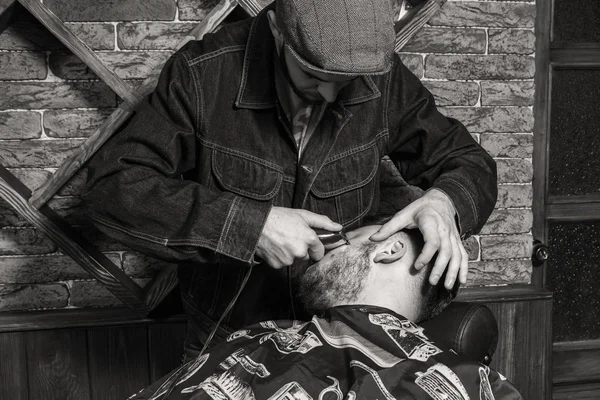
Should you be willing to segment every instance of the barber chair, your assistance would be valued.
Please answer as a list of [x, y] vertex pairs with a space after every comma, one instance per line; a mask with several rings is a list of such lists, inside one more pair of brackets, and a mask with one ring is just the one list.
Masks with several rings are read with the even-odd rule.
[[427, 337], [436, 343], [440, 343], [453, 350], [463, 359], [469, 361], [480, 362], [486, 365], [490, 363], [498, 342], [498, 328], [496, 319], [488, 307], [482, 304], [463, 302], [453, 302], [441, 313], [435, 317], [420, 324], [425, 330]]

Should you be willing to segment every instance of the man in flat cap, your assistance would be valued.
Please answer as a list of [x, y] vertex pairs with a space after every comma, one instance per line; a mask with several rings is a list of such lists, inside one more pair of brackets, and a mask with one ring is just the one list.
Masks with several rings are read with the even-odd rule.
[[[179, 263], [179, 279], [183, 305], [190, 318], [186, 348], [188, 360], [196, 354], [238, 291], [240, 296], [215, 333], [220, 339], [242, 326], [268, 319], [302, 319], [304, 311], [298, 305], [294, 261], [323, 258], [324, 248], [313, 229], [337, 230], [358, 228], [379, 211], [380, 159], [388, 155], [407, 182], [426, 190], [424, 195], [407, 206], [370, 238], [381, 242], [402, 229], [419, 228], [426, 242], [415, 264], [418, 269], [437, 256], [429, 280], [434, 285], [446, 269], [445, 286], [452, 287], [456, 278], [465, 283], [468, 257], [460, 240], [480, 230], [493, 209], [497, 197], [495, 163], [458, 121], [444, 117], [437, 110], [432, 96], [394, 53], [394, 33], [391, 6], [387, 0], [277, 0], [254, 18], [227, 25], [200, 40], [188, 43], [167, 61], [155, 91], [146, 98], [128, 124], [92, 159], [84, 201], [91, 218], [101, 230], [133, 248], [154, 257]], [[245, 287], [240, 291], [250, 265], [255, 265]]]

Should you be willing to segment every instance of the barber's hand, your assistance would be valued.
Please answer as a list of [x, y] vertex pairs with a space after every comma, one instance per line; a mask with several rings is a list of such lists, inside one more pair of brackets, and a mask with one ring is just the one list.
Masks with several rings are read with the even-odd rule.
[[446, 288], [452, 289], [458, 274], [459, 280], [462, 284], [466, 283], [468, 268], [468, 255], [462, 243], [455, 221], [456, 211], [451, 201], [446, 194], [436, 189], [432, 189], [400, 211], [377, 232], [370, 237], [372, 241], [383, 241], [395, 233], [405, 228], [411, 229], [417, 228], [422, 232], [425, 244], [422, 251], [415, 261], [415, 268], [419, 270], [429, 263], [437, 251], [438, 255], [430, 276], [429, 281], [432, 285], [437, 284], [445, 269], [448, 268], [444, 284]]
[[311, 259], [317, 261], [323, 257], [325, 248], [312, 228], [320, 228], [333, 231], [338, 231], [342, 229], [342, 225], [335, 223], [325, 216], [313, 213], [307, 210], [278, 207], [273, 207], [267, 219], [257, 246], [256, 255], [263, 259], [270, 266], [277, 269], [290, 265], [296, 260], [306, 260]]

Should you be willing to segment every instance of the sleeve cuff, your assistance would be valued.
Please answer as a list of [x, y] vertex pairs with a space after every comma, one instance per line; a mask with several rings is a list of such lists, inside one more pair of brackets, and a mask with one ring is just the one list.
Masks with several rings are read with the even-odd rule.
[[472, 195], [468, 191], [458, 180], [448, 179], [440, 182], [436, 182], [434, 186], [429, 190], [436, 189], [446, 194], [452, 203], [456, 212], [456, 219], [461, 239], [464, 240], [471, 236], [474, 232], [475, 227], [478, 220], [478, 210]]
[[218, 260], [230, 263], [232, 259], [248, 264], [255, 262], [254, 257], [256, 247], [266, 221], [272, 206], [271, 202], [259, 202], [237, 196], [231, 206], [227, 218], [223, 228], [217, 248]]

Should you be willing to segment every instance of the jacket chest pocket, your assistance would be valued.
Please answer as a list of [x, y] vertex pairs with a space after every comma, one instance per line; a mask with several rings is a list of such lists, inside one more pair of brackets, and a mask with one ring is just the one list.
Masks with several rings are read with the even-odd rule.
[[283, 180], [283, 174], [274, 166], [267, 162], [252, 156], [244, 154], [232, 152], [227, 152], [215, 149], [213, 152], [211, 162], [213, 175], [217, 186], [220, 190], [230, 192], [251, 199], [261, 201], [271, 201], [280, 191]]
[[379, 165], [379, 154], [376, 146], [372, 145], [364, 149], [360, 149], [343, 155], [326, 162], [313, 184], [309, 198], [311, 209], [316, 212], [325, 215], [347, 227], [359, 223], [372, 207], [378, 186], [376, 177]]

